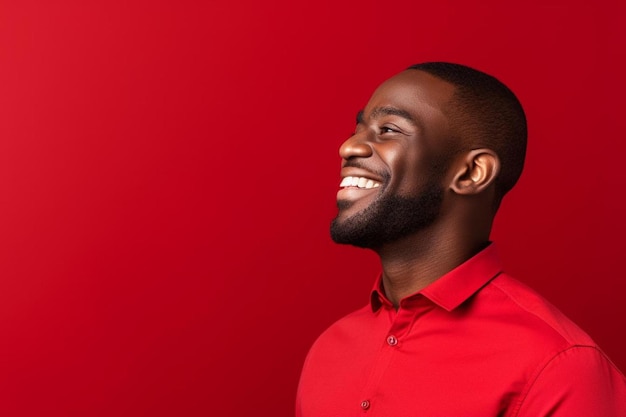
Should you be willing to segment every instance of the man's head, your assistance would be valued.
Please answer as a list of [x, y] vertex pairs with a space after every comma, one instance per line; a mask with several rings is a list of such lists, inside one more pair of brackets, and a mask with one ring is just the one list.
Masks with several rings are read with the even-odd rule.
[[[444, 63], [426, 63], [415, 65], [386, 81], [375, 91], [367, 105], [358, 115], [355, 133], [339, 148], [342, 159], [342, 187], [337, 196], [339, 212], [331, 227], [331, 235], [336, 242], [371, 248], [375, 248], [432, 227], [449, 215], [459, 216], [459, 209], [489, 212], [476, 214], [489, 217], [490, 223], [502, 197], [516, 182], [522, 170], [526, 145], [526, 125], [523, 109], [511, 91], [493, 77], [461, 65]], [[490, 210], [484, 210], [485, 202], [489, 202]]]
[[458, 140], [465, 142], [466, 148], [488, 148], [496, 153], [501, 163], [501, 172], [495, 179], [497, 204], [516, 183], [522, 172], [525, 158], [527, 138], [527, 128], [525, 115], [522, 106], [512, 91], [494, 77], [463, 65], [439, 62], [433, 62], [413, 65], [408, 69], [426, 72], [455, 86], [456, 90], [453, 99], [444, 109], [446, 115]]

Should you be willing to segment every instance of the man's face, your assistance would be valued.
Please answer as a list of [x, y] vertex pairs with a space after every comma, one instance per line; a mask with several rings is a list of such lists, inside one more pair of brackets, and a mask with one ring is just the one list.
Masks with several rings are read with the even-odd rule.
[[338, 214], [331, 224], [331, 236], [335, 242], [376, 249], [385, 244], [413, 234], [428, 227], [437, 220], [446, 189], [444, 185], [446, 169], [454, 149], [448, 124], [442, 110], [454, 93], [454, 86], [422, 71], [407, 70], [384, 82], [375, 92], [365, 108], [358, 116], [356, 131], [339, 149], [342, 159], [341, 188], [337, 194]]

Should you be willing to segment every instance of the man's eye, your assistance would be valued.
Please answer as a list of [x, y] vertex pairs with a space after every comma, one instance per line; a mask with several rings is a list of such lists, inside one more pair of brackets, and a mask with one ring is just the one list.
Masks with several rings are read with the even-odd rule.
[[391, 127], [385, 126], [384, 126], [380, 128], [381, 134], [388, 133], [393, 133], [398, 132], [397, 130]]

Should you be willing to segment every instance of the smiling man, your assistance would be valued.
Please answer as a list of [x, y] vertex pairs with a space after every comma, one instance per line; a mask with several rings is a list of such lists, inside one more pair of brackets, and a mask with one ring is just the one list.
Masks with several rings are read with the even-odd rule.
[[587, 335], [548, 302], [502, 271], [495, 244], [489, 241], [492, 223], [503, 196], [514, 186], [523, 168], [527, 132], [524, 111], [513, 93], [495, 78], [467, 67], [448, 63], [418, 63], [383, 83], [357, 117], [356, 131], [340, 148], [342, 179], [337, 197], [338, 213], [330, 228], [335, 242], [373, 249], [380, 257], [382, 272], [365, 307], [338, 321], [319, 337], [308, 354], [300, 380], [296, 413], [297, 417], [403, 416], [449, 417], [515, 416], [519, 417], [626, 416], [626, 379]]

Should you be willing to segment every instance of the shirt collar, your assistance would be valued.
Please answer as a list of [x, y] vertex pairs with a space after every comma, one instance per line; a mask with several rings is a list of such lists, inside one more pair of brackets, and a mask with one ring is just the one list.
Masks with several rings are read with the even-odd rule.
[[[477, 254], [416, 293], [406, 297], [401, 302], [421, 295], [448, 311], [452, 311], [480, 289], [502, 271], [501, 262], [495, 244], [491, 244]], [[382, 274], [380, 274], [372, 291], [370, 301], [372, 310], [375, 312], [383, 306], [392, 307], [392, 303], [387, 299], [382, 290]]]

